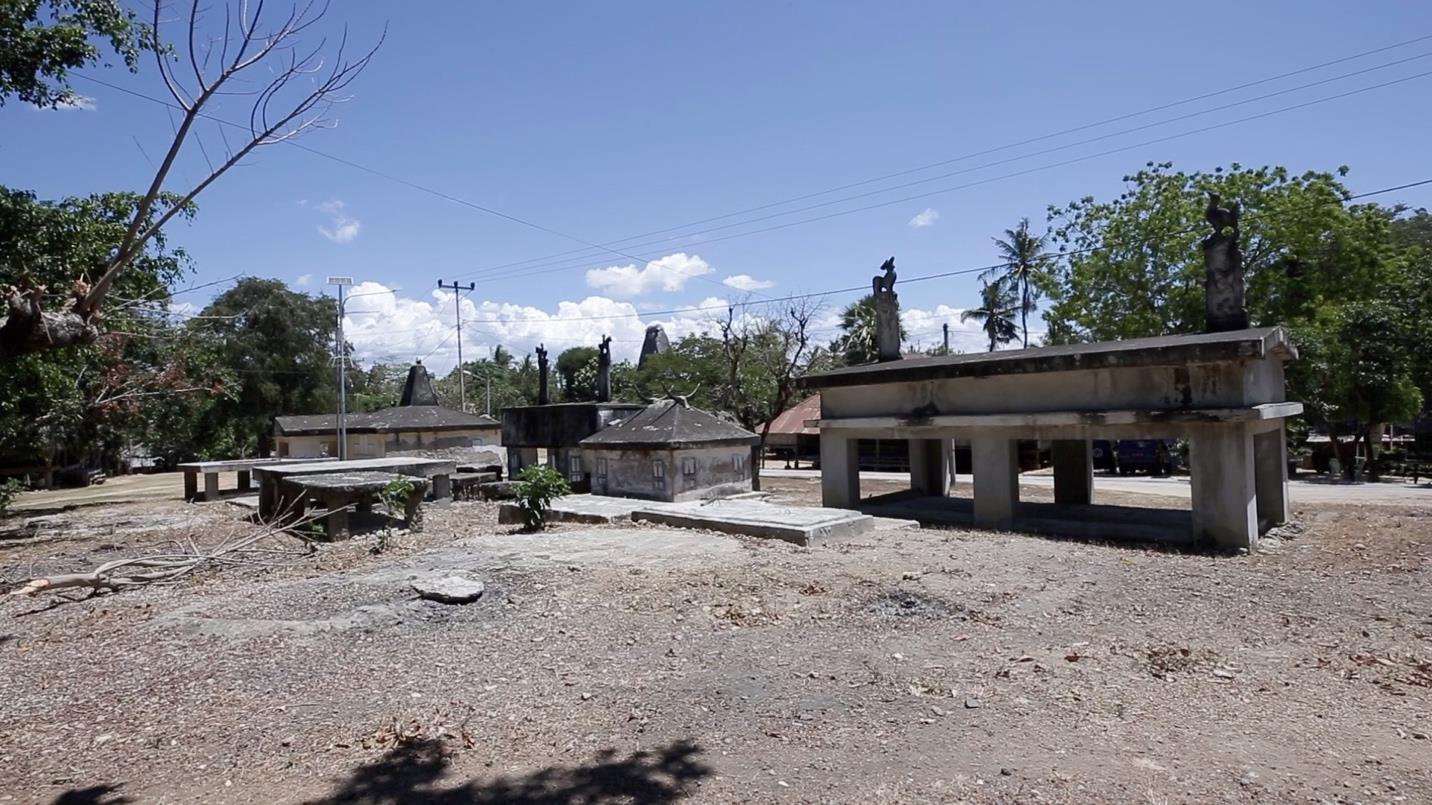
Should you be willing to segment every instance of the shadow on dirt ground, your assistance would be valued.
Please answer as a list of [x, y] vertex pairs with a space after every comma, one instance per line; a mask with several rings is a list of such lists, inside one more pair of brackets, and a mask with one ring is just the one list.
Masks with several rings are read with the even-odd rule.
[[118, 793], [120, 786], [116, 785], [96, 785], [80, 789], [73, 789], [62, 794], [53, 801], [51, 805], [124, 805], [137, 801]]
[[673, 802], [686, 796], [694, 782], [710, 774], [712, 769], [695, 759], [701, 750], [690, 741], [679, 741], [652, 751], [637, 751], [621, 760], [610, 750], [598, 754], [591, 764], [569, 768], [550, 767], [516, 778], [501, 777], [486, 781], [473, 780], [454, 787], [442, 785], [451, 768], [440, 741], [431, 740], [393, 749], [371, 763], [358, 767], [328, 796], [308, 801], [308, 805], [383, 805], [420, 802], [442, 805], [481, 805], [503, 803], [518, 805], [629, 802], [650, 805]]

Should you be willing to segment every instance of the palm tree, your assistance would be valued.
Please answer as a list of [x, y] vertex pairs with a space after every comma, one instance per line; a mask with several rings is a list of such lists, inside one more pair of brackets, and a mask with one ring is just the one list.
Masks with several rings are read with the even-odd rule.
[[1015, 229], [1005, 231], [1005, 239], [993, 238], [1005, 264], [988, 270], [979, 275], [982, 280], [995, 276], [1007, 281], [1019, 292], [1018, 304], [1024, 347], [1029, 347], [1027, 314], [1033, 310], [1039, 294], [1033, 286], [1048, 265], [1049, 257], [1043, 252], [1048, 233], [1036, 237], [1029, 230], [1030, 223], [1027, 217], [1022, 219]]
[[[840, 353], [846, 365], [856, 365], [875, 361], [879, 355], [878, 338], [878, 315], [874, 296], [868, 294], [845, 308], [841, 314], [840, 328], [845, 332], [831, 347], [832, 351]], [[907, 334], [902, 322], [900, 329], [900, 339], [903, 344]]]
[[982, 291], [982, 307], [975, 309], [963, 310], [960, 317], [962, 322], [973, 320], [981, 323], [981, 327], [990, 338], [989, 352], [994, 352], [999, 344], [1007, 343], [1015, 339], [1018, 334], [1017, 326], [1013, 318], [1018, 299], [1013, 288], [1007, 286], [1005, 280], [996, 278], [995, 282], [985, 282]]

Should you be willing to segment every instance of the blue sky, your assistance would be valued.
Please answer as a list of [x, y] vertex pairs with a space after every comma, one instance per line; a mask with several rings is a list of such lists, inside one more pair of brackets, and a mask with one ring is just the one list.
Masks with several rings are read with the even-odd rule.
[[[1079, 3], [429, 3], [403, 6], [369, 1], [336, 3], [331, 17], [349, 22], [353, 41], [372, 42], [387, 23], [387, 41], [337, 113], [338, 128], [305, 136], [304, 145], [590, 242], [614, 241], [969, 154], [1432, 34], [1432, 7], [1425, 3], [1259, 2], [1232, 7], [1138, 2]], [[635, 355], [644, 325], [660, 320], [677, 333], [699, 326], [705, 312], [590, 319], [708, 304], [745, 296], [725, 279], [769, 296], [863, 285], [891, 254], [906, 277], [992, 262], [991, 238], [1026, 215], [1041, 224], [1047, 204], [1119, 193], [1121, 176], [1154, 159], [1192, 170], [1232, 162], [1285, 165], [1297, 171], [1351, 165], [1350, 186], [1358, 192], [1432, 177], [1427, 147], [1432, 76], [1146, 147], [1141, 142], [1432, 70], [1432, 55], [1305, 90], [1124, 135], [1118, 131], [1432, 52], [1430, 40], [1139, 118], [747, 215], [757, 217], [956, 171], [961, 175], [693, 237], [644, 238], [567, 259], [493, 271], [492, 267], [582, 248], [580, 243], [493, 216], [288, 146], [266, 148], [199, 198], [199, 218], [169, 232], [197, 260], [196, 284], [244, 273], [276, 277], [316, 293], [328, 274], [350, 274], [376, 293], [354, 300], [349, 329], [364, 356], [452, 365], [451, 299], [434, 292], [436, 279], [465, 275], [479, 286], [465, 306], [467, 356], [501, 342], [521, 353], [541, 340], [557, 350], [613, 333], [620, 355]], [[0, 111], [0, 181], [51, 197], [142, 186], [171, 126], [161, 106], [78, 80], [93, 109], [45, 112], [13, 104]], [[974, 276], [902, 286], [908, 328], [927, 345], [978, 296]], [[91, 73], [144, 94], [164, 95], [151, 63], [134, 76], [112, 67]], [[750, 230], [981, 181], [973, 186], [750, 236]], [[1432, 207], [1432, 185], [1382, 198]], [[1126, 146], [1129, 150], [1044, 170], [1030, 169]], [[1107, 140], [1026, 158], [1027, 154], [1106, 134]], [[191, 151], [176, 180], [194, 176], [203, 162]], [[957, 347], [978, 348], [978, 336], [956, 325]], [[242, 120], [248, 109], [230, 101], [218, 113]], [[178, 298], [200, 306], [218, 286]], [[732, 218], [677, 231], [680, 235], [745, 219]], [[854, 296], [830, 297], [832, 310]]]

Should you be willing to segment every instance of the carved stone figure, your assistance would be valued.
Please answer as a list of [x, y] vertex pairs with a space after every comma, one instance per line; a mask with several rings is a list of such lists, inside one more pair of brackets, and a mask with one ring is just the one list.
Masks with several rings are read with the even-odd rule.
[[884, 273], [874, 277], [872, 283], [873, 293], [877, 298], [884, 294], [894, 294], [894, 285], [897, 277], [895, 269], [894, 257], [892, 256], [883, 263], [880, 270]]
[[1219, 194], [1210, 192], [1205, 217], [1215, 232], [1202, 241], [1206, 268], [1205, 286], [1206, 308], [1206, 331], [1219, 332], [1244, 329], [1250, 325], [1246, 304], [1245, 276], [1241, 257], [1239, 224], [1240, 208], [1236, 202], [1223, 208]]
[[539, 344], [536, 351], [539, 374], [539, 383], [537, 405], [550, 405], [549, 384], [549, 369], [548, 352], [543, 344]]
[[598, 402], [608, 402], [612, 399], [611, 376], [611, 355], [610, 348], [611, 338], [604, 335], [599, 345], [598, 370], [596, 388]]
[[896, 276], [894, 256], [884, 262], [881, 267], [882, 274], [875, 276], [872, 281], [873, 296], [876, 312], [876, 336], [878, 361], [883, 362], [901, 359], [900, 329], [898, 297], [894, 290]]

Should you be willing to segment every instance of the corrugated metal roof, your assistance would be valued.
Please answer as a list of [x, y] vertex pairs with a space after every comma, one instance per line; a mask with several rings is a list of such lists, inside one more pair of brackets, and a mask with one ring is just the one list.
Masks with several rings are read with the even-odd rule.
[[769, 434], [796, 435], [819, 435], [819, 428], [806, 426], [807, 420], [817, 420], [821, 419], [820, 394], [815, 394], [810, 396], [778, 415], [769, 428]]

